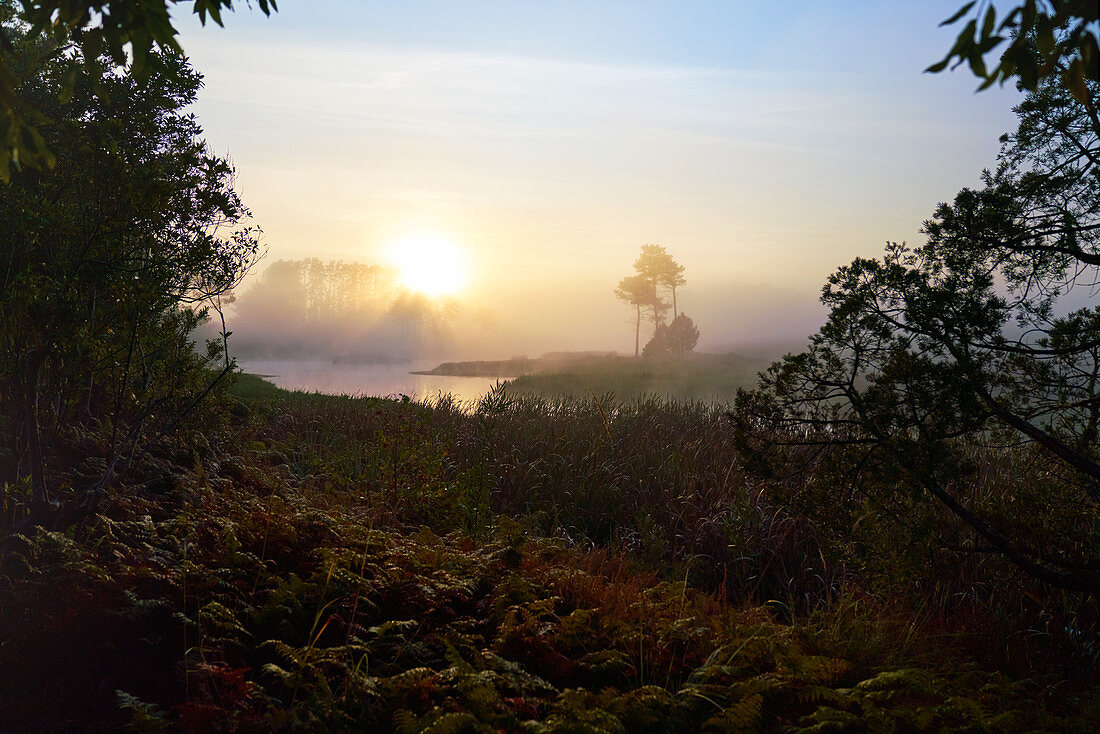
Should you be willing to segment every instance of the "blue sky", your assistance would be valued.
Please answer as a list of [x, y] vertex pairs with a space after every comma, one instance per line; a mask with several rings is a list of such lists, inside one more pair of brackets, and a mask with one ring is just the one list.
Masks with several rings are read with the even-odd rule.
[[616, 347], [633, 340], [610, 294], [644, 243], [663, 243], [686, 266], [685, 308], [700, 321], [704, 346], [736, 345], [777, 333], [804, 337], [820, 314], [813, 304], [820, 285], [833, 269], [857, 256], [876, 255], [886, 240], [916, 240], [921, 221], [994, 162], [998, 136], [1013, 126], [1014, 89], [973, 93], [977, 82], [966, 73], [922, 74], [954, 40], [952, 30], [936, 27], [958, 7], [954, 2], [502, 2], [285, 2], [272, 19], [246, 10], [226, 17], [226, 30], [179, 18], [184, 47], [207, 82], [196, 111], [213, 148], [233, 155], [242, 191], [265, 232], [271, 259], [308, 256], [375, 261], [404, 236], [427, 229], [451, 238], [466, 251], [475, 274], [464, 299], [465, 314], [493, 314], [494, 332], [510, 349]]
[[[799, 71], [823, 62], [835, 71], [867, 70], [862, 53], [883, 53], [880, 63], [891, 66], [906, 56], [923, 66], [929, 40], [946, 38], [950, 31], [936, 30], [936, 24], [958, 7], [952, 2], [741, 2], [725, 0], [682, 0], [678, 2], [646, 0], [503, 0], [487, 1], [437, 0], [314, 2], [284, 0], [278, 13], [268, 19], [255, 10], [225, 16], [232, 33], [254, 33], [292, 43], [315, 37], [339, 43], [399, 45], [454, 52], [469, 51], [564, 58], [578, 61], [735, 67], [743, 69]], [[192, 28], [197, 24], [181, 18], [182, 25]]]

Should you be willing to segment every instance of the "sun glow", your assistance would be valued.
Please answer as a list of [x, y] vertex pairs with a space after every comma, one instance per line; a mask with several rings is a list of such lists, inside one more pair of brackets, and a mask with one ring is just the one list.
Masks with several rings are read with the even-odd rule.
[[420, 233], [397, 240], [389, 248], [389, 257], [399, 270], [401, 283], [411, 289], [432, 296], [453, 295], [465, 285], [468, 275], [468, 270], [463, 251], [453, 240], [439, 233]]

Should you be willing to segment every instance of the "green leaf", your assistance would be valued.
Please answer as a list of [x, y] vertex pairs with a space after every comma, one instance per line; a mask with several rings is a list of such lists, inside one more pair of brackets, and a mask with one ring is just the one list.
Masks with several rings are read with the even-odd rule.
[[67, 104], [71, 101], [75, 88], [77, 75], [78, 71], [77, 67], [73, 66], [65, 74], [61, 90], [58, 96], [59, 101], [63, 104]]
[[982, 28], [981, 35], [982, 38], [988, 38], [992, 33], [995, 23], [995, 9], [991, 4], [986, 13]]
[[1083, 104], [1087, 104], [1089, 100], [1089, 91], [1084, 79], [1084, 65], [1081, 57], [1077, 57], [1072, 60], [1069, 66], [1062, 75], [1063, 82], [1076, 99]]
[[976, 4], [976, 0], [967, 3], [963, 6], [954, 14], [949, 18], [941, 23], [940, 27], [953, 24], [966, 14]]
[[993, 35], [984, 38], [978, 48], [980, 53], [984, 55], [986, 53], [990, 51], [1005, 40], [1005, 38], [999, 35]]
[[1037, 15], [1036, 0], [1027, 0], [1022, 11], [1021, 28], [1021, 32], [1025, 32], [1033, 27], [1036, 21]]

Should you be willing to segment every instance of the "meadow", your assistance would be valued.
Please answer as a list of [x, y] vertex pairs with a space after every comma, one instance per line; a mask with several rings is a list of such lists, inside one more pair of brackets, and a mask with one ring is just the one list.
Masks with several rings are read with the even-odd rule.
[[[822, 485], [837, 482], [826, 458], [788, 454], [789, 471], [756, 468], [734, 438], [729, 411], [715, 403], [530, 397], [499, 388], [467, 409], [446, 398], [427, 403], [288, 392], [243, 375], [202, 429], [137, 459], [95, 515], [62, 532], [38, 528], [8, 537], [0, 565], [1, 719], [8, 730], [260, 731], [283, 730], [615, 732], [656, 731], [1090, 731], [1097, 718], [1095, 599], [1036, 587], [998, 557], [951, 549], [951, 519], [914, 501], [908, 525], [900, 507], [825, 499]], [[976, 480], [971, 494], [993, 496], [1012, 480], [1011, 456], [999, 456]], [[94, 464], [97, 438], [86, 434], [82, 448]]]

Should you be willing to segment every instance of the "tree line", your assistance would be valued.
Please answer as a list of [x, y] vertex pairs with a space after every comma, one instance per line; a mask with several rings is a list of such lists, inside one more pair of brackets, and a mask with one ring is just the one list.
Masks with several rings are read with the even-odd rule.
[[280, 259], [270, 264], [235, 300], [231, 322], [236, 335], [236, 350], [241, 356], [349, 358], [379, 360], [406, 358], [419, 349], [444, 345], [449, 337], [451, 320], [457, 312], [456, 300], [432, 298], [403, 286], [396, 268], [386, 265], [307, 258], [298, 260]]

